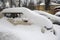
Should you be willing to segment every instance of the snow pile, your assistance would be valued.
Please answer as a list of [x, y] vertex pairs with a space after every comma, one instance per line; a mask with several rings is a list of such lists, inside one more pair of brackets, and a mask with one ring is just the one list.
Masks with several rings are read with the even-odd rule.
[[[31, 21], [33, 24], [32, 25], [13, 25], [13, 24], [11, 24], [10, 22], [7, 21], [7, 18], [4, 17], [0, 19], [0, 32], [2, 31], [2, 32], [8, 32], [8, 33], [11, 33], [14, 34], [15, 36], [18, 37], [18, 40], [20, 38], [20, 40], [57, 40], [57, 37], [51, 32], [48, 31], [44, 33], [44, 34], [41, 32], [41, 27], [46, 26], [49, 28], [52, 27], [52, 22], [48, 19], [46, 17], [43, 16], [38, 14], [36, 12], [34, 12], [26, 8], [21, 7], [21, 8], [11, 8], [11, 9], [10, 8], [7, 10], [6, 8], [5, 10], [2, 11], [2, 14], [4, 12], [5, 14], [6, 12], [19, 12], [19, 13], [22, 12], [24, 14], [21, 16], [21, 18], [27, 18], [27, 19], [30, 19], [28, 21]], [[8, 34], [9, 36], [10, 34]], [[11, 40], [13, 40], [12, 38]], [[11, 9], [13, 9], [11, 10]], [[8, 10], [10, 10], [8, 11]], [[14, 10], [12, 11], [12, 10]], [[7, 10], [7, 11], [6, 10]]]
[[5, 3], [5, 7], [8, 8], [10, 7], [10, 5], [8, 1]]
[[56, 6], [55, 8], [60, 8], [60, 6]]
[[60, 25], [54, 25], [54, 28], [56, 32], [57, 40], [60, 40]]
[[14, 29], [13, 28], [13, 24], [12, 24], [5, 19], [7, 18], [1, 18], [0, 21], [0, 40], [20, 40], [18, 36], [16, 35]]
[[3, 4], [0, 0], [0, 7], [2, 7], [2, 3]]
[[[0, 25], [0, 32], [3, 32], [3, 35], [5, 35], [5, 38], [3, 38], [3, 36], [2, 37], [1, 39], [7, 39], [8, 40], [9, 39], [9, 40], [14, 40], [15, 37], [15, 40], [19, 40], [20, 39], [20, 40], [57, 40], [57, 37], [55, 35], [54, 36], [52, 32], [46, 32], [43, 34], [43, 33], [41, 33], [41, 29], [40, 26], [32, 25], [31, 26], [28, 26], [28, 25], [16, 25], [16, 26], [11, 25], [13, 26], [9, 25], [9, 26], [5, 25], [5, 24], [2, 24]], [[1, 21], [3, 21], [8, 24], [8, 22], [6, 21], [2, 20], [5, 19], [6, 20], [5, 18], [1, 19], [0, 23], [1, 23]], [[10, 39], [11, 37], [12, 39]], [[10, 23], [9, 24], [10, 24]], [[7, 36], [6, 35], [7, 35]], [[7, 37], [8, 36], [8, 37]], [[48, 38], [47, 38], [48, 37]]]
[[45, 16], [46, 17], [52, 21], [54, 23], [60, 24], [60, 17], [58, 17], [56, 16], [43, 11], [33, 10], [36, 12], [41, 15]]

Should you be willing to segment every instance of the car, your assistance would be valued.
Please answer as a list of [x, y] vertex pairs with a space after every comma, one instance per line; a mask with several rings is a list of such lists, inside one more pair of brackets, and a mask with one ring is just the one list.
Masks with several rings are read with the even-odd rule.
[[58, 6], [54, 8], [54, 10], [55, 14], [60, 11], [60, 6]]
[[[21, 7], [21, 8], [8, 8], [8, 9], [4, 9], [2, 12], [2, 13], [5, 17], [11, 18], [12, 17], [13, 19], [18, 18], [18, 17], [23, 19], [28, 19], [33, 22], [33, 24], [40, 25], [41, 24], [41, 26], [44, 26], [44, 25], [47, 26], [47, 25], [51, 25], [52, 24], [51, 21], [45, 17], [40, 15], [39, 16], [37, 16], [38, 14], [35, 14], [36, 13], [30, 10], [28, 8]], [[49, 23], [51, 23], [51, 24], [45, 24], [49, 22]], [[46, 22], [47, 20], [49, 20], [48, 22]], [[45, 19], [46, 21], [43, 21]], [[39, 20], [38, 18], [40, 18]], [[40, 23], [39, 21], [41, 21]], [[31, 15], [31, 14], [33, 14]], [[33, 16], [33, 15], [35, 15]], [[38, 17], [36, 18], [36, 17]], [[12, 11], [13, 10], [13, 11]], [[35, 17], [34, 16], [35, 16]], [[39, 17], [40, 16], [40, 17]], [[34, 20], [34, 21], [33, 20]], [[36, 22], [37, 21], [37, 22]], [[43, 21], [43, 22], [42, 22]]]

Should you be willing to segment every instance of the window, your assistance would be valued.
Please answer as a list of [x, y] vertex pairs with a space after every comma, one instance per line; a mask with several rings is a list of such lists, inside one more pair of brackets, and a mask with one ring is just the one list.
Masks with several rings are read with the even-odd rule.
[[10, 18], [12, 18], [21, 17], [23, 13], [4, 13], [4, 16]]

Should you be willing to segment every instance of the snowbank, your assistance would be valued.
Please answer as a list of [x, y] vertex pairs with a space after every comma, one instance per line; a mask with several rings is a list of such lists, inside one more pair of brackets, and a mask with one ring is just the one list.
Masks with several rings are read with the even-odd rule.
[[46, 17], [52, 21], [54, 23], [60, 24], [60, 17], [58, 17], [56, 16], [43, 11], [33, 10], [36, 12], [41, 15], [45, 16]]
[[[10, 23], [9, 22], [7, 22], [6, 18], [2, 18], [2, 19], [0, 19], [0, 34], [1, 32], [3, 33], [2, 35], [5, 35], [5, 36], [3, 36], [1, 37], [2, 40], [5, 39], [5, 40], [8, 40], [9, 39], [9, 40], [57, 40], [57, 37], [55, 35], [54, 36], [52, 32], [45, 32], [44, 34], [43, 33], [41, 33], [41, 29], [40, 26], [32, 25], [31, 26], [28, 26], [27, 25], [25, 26], [25, 25], [10, 25]], [[1, 21], [4, 21], [4, 23], [3, 24], [1, 24], [2, 22]], [[5, 22], [4, 20], [6, 20]], [[4, 23], [6, 23], [5, 25]], [[4, 39], [3, 37], [5, 37]], [[8, 35], [6, 36], [6, 35]], [[8, 36], [8, 37], [7, 37]], [[47, 38], [48, 37], [48, 38]], [[12, 39], [11, 39], [12, 38]]]
[[38, 25], [44, 27], [45, 26], [49, 28], [50, 27], [52, 27], [52, 22], [50, 20], [43, 16], [38, 14], [37, 13], [30, 10], [27, 8], [21, 7], [19, 8], [11, 8], [5, 9], [1, 12], [4, 13], [10, 13], [8, 12], [13, 13], [14, 12], [15, 14], [15, 12], [19, 13], [23, 13], [23, 16], [22, 14], [21, 19], [26, 18], [24, 19], [28, 19], [28, 21], [31, 21], [33, 25]]

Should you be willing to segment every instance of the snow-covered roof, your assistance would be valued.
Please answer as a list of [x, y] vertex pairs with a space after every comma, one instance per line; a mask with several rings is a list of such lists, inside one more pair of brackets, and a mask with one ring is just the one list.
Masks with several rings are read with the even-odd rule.
[[[52, 1], [50, 5], [60, 5], [60, 4], [54, 3]], [[45, 3], [41, 3], [40, 5], [45, 5]]]
[[25, 9], [30, 10], [27, 8], [23, 7], [15, 7], [17, 8], [13, 7], [15, 8], [8, 8], [3, 10], [2, 13], [20, 13], [20, 9], [22, 8], [24, 10]]

